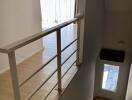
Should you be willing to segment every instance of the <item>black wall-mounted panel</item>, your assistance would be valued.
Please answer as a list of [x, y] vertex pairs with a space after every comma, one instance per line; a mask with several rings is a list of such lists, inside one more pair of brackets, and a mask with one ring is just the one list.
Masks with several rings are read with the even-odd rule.
[[108, 49], [103, 48], [100, 53], [100, 59], [105, 60], [119, 62], [124, 62], [125, 56], [125, 51], [114, 50]]

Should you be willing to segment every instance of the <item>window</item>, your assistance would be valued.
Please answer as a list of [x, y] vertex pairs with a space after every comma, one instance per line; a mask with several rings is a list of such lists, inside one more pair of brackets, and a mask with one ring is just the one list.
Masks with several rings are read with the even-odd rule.
[[119, 66], [112, 65], [106, 64], [104, 64], [104, 69], [103, 76], [102, 89], [109, 91], [116, 92], [118, 79], [119, 70]]
[[40, 0], [41, 5], [42, 21], [42, 27], [43, 29], [48, 28], [54, 26], [59, 23], [70, 19], [73, 18], [74, 18], [75, 10], [75, 1], [77, 0]]

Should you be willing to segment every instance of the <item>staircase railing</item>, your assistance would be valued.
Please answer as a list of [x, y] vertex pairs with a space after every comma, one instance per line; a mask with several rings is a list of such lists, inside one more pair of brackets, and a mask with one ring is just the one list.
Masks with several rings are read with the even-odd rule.
[[[61, 95], [63, 91], [62, 90], [62, 79], [75, 63], [78, 67], [80, 63], [79, 58], [80, 39], [80, 22], [83, 17], [84, 16], [80, 15], [68, 21], [62, 23], [53, 27], [36, 34], [28, 37], [2, 48], [0, 48], [0, 53], [3, 53], [8, 54], [10, 69], [11, 74], [12, 84], [14, 95], [14, 99], [17, 100], [21, 100], [20, 89], [20, 87], [24, 85], [27, 82], [39, 72], [47, 65], [51, 62], [57, 57], [57, 66], [58, 66], [56, 70], [51, 74], [49, 76], [34, 92], [28, 96], [26, 100], [30, 100], [41, 88], [57, 71], [58, 79], [58, 81], [47, 95], [44, 99], [45, 100], [47, 98], [57, 85], [58, 85], [58, 91], [59, 95]], [[29, 44], [50, 34], [56, 31], [57, 41], [57, 54], [43, 65], [42, 67], [36, 70], [36, 72], [32, 73], [33, 74], [21, 83], [19, 83], [18, 79], [18, 75], [16, 62], [15, 51], [16, 50]], [[77, 24], [77, 38], [74, 40], [63, 49], [61, 51], [61, 28], [76, 22]], [[64, 51], [69, 47], [76, 41], [77, 41], [77, 49], [62, 63], [61, 59], [61, 55], [63, 51]], [[62, 77], [62, 73], [61, 69], [62, 65], [66, 63], [71, 56], [76, 53], [77, 51], [77, 56], [75, 61], [74, 62], [68, 69], [64, 74]]]

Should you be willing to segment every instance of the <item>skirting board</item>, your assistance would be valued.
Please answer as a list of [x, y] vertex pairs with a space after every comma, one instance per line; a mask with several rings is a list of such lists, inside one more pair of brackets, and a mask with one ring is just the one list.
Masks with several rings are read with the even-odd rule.
[[[44, 48], [40, 49], [42, 50], [39, 50], [33, 54], [29, 55], [24, 59], [23, 59], [20, 61], [18, 61], [17, 65], [24, 61], [25, 60], [29, 58], [35, 54], [39, 52], [44, 50]], [[0, 75], [9, 70], [10, 69], [9, 65], [5, 66], [7, 67], [1, 68], [0, 73]]]
[[0, 71], [0, 75], [9, 70], [10, 68], [8, 67], [10, 66], [6, 67], [1, 70]]

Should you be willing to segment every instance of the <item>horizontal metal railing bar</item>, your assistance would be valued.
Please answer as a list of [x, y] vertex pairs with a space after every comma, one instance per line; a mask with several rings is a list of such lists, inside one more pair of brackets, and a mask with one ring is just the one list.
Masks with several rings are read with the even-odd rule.
[[[51, 93], [55, 88], [57, 86], [58, 82], [54, 85], [54, 86], [46, 96], [43, 100], [46, 100]], [[61, 79], [63, 79], [63, 78], [67, 73], [73, 66], [76, 62], [78, 60], [77, 58], [74, 62], [67, 70], [63, 75]]]
[[[22, 86], [34, 76], [40, 71], [47, 65], [54, 60], [57, 56], [56, 54], [53, 58], [52, 58], [47, 62], [40, 68], [29, 77], [19, 85], [21, 87]], [[76, 39], [73, 41], [68, 45], [60, 52], [62, 52], [66, 49], [76, 41], [78, 40]], [[74, 54], [77, 50], [75, 50], [63, 63], [62, 65]]]
[[77, 52], [78, 50], [77, 48], [72, 54], [67, 57], [67, 59], [60, 65], [63, 66], [70, 58], [71, 57], [75, 54], [76, 50]]
[[[56, 69], [44, 82], [40, 85], [36, 91], [34, 91], [29, 97], [28, 96], [26, 100], [30, 100], [42, 87], [52, 76], [56, 73], [58, 69]], [[68, 59], [78, 50], [76, 49], [65, 61], [61, 64], [61, 68], [65, 62], [66, 63], [67, 60], [68, 62]], [[27, 81], [28, 81], [28, 80], [27, 79]]]
[[78, 59], [78, 57], [74, 62], [68, 69], [68, 70], [63, 74], [62, 79], [72, 67], [76, 62]]
[[21, 87], [22, 86], [34, 76], [40, 71], [47, 65], [54, 60], [57, 56], [56, 54], [53, 58], [52, 58], [47, 62], [40, 68], [29, 77], [19, 85]]
[[65, 51], [66, 49], [79, 39], [80, 38], [77, 38], [74, 40], [64, 48], [63, 48], [61, 52]]
[[42, 88], [44, 84], [46, 84], [47, 81], [56, 73], [58, 69], [54, 70], [54, 71], [42, 84], [32, 93], [29, 97], [28, 96], [26, 100], [30, 100], [38, 91]]
[[43, 100], [46, 100], [48, 97], [58, 84], [58, 81], [51, 90], [50, 92], [49, 90], [49, 92]]
[[51, 28], [45, 30], [41, 32], [28, 37], [21, 40], [13, 43], [9, 45], [2, 48], [0, 48], [0, 52], [3, 53], [7, 53], [7, 54], [12, 51], [16, 51], [15, 50], [20, 48], [33, 42], [40, 39], [41, 38], [50, 34], [58, 29], [60, 29], [66, 26], [79, 20], [84, 16], [81, 15], [77, 16], [77, 17], [70, 20], [62, 23]]

